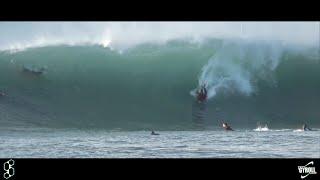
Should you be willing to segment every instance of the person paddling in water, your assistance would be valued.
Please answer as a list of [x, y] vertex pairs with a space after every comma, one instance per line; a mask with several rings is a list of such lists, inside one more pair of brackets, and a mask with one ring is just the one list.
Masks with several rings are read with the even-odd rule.
[[3, 92], [1, 91], [0, 91], [0, 97], [5, 96], [7, 95]]
[[197, 92], [197, 98], [198, 102], [204, 102], [207, 98], [207, 90], [204, 83], [199, 90]]
[[312, 131], [311, 127], [310, 129], [306, 124], [303, 124], [302, 129], [304, 131]]
[[226, 123], [222, 123], [222, 126], [225, 130], [230, 131], [235, 131]]
[[26, 66], [23, 66], [23, 72], [30, 73], [34, 75], [39, 75], [43, 74], [46, 70], [46, 68], [44, 67], [42, 67], [38, 69], [31, 68]]
[[151, 135], [159, 135], [159, 134], [154, 132], [153, 130], [151, 133]]

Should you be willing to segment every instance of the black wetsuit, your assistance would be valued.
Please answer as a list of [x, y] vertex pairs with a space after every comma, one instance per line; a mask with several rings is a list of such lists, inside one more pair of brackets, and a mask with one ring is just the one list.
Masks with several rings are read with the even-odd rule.
[[234, 131], [229, 125], [225, 123], [224, 125], [223, 123], [223, 128], [226, 130]]
[[205, 87], [201, 88], [200, 92], [198, 92], [198, 98], [197, 96], [198, 101], [202, 102], [206, 100], [207, 96], [207, 91]]
[[233, 131], [233, 129], [229, 126], [228, 126], [224, 129], [227, 130]]
[[304, 131], [312, 131], [309, 127], [305, 126], [303, 128]]
[[152, 135], [160, 135], [152, 131], [151, 134]]

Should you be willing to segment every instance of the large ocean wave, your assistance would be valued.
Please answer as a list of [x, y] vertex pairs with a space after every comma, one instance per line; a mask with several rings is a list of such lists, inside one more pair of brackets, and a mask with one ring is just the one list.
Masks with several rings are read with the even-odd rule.
[[[96, 43], [79, 45], [73, 44], [37, 47], [32, 47], [19, 51], [14, 52], [10, 49], [0, 51], [0, 91], [6, 92], [7, 96], [0, 97], [0, 109], [1, 117], [0, 122], [2, 126], [33, 125], [51, 127], [66, 127], [95, 128], [137, 130], [142, 129], [186, 129], [218, 127], [223, 119], [236, 127], [255, 127], [256, 122], [265, 122], [271, 126], [280, 126], [284, 128], [299, 126], [303, 122], [319, 127], [320, 123], [320, 60], [318, 47], [308, 46], [291, 46], [275, 41], [253, 41], [209, 38], [196, 43], [193, 39], [184, 38], [172, 40], [160, 43], [145, 42], [119, 50]], [[206, 104], [198, 104], [193, 96], [195, 88], [204, 83], [208, 84], [209, 100]], [[46, 71], [40, 75], [24, 72], [23, 67], [34, 69], [45, 67]]]

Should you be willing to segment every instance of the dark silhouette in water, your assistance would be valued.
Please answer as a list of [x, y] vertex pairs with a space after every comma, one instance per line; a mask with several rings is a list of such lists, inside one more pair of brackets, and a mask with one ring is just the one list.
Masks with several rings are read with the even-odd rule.
[[153, 130], [151, 133], [151, 135], [159, 135], [159, 134], [154, 132]]
[[222, 123], [222, 126], [225, 130], [230, 131], [235, 131], [226, 123]]
[[205, 86], [205, 85], [206, 84], [202, 85], [200, 89], [196, 92], [197, 94], [197, 99], [199, 103], [201, 103], [205, 101], [206, 99], [207, 101], [207, 90]]
[[35, 75], [40, 75], [44, 73], [46, 69], [47, 68], [42, 67], [38, 69], [33, 69], [29, 67], [23, 66], [23, 72], [28, 73]]
[[0, 91], [0, 97], [6, 96], [6, 94], [4, 92]]
[[312, 131], [311, 127], [310, 129], [306, 124], [303, 124], [302, 129], [304, 131]]

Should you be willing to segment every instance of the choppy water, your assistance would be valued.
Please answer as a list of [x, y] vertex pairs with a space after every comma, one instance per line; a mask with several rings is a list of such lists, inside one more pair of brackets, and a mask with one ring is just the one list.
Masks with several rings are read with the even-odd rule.
[[265, 132], [258, 132], [251, 130], [240, 130], [232, 132], [226, 132], [222, 130], [204, 131], [159, 131], [160, 136], [152, 136], [149, 131], [111, 131], [77, 130], [29, 129], [12, 129], [0, 131], [0, 158], [68, 158], [172, 158], [320, 158], [320, 131], [295, 132], [294, 130], [273, 130]]

